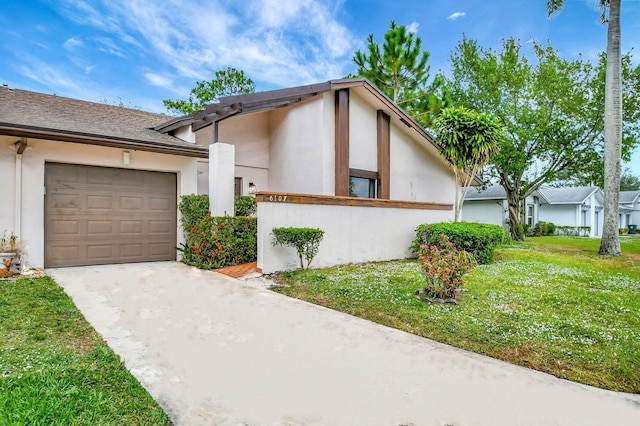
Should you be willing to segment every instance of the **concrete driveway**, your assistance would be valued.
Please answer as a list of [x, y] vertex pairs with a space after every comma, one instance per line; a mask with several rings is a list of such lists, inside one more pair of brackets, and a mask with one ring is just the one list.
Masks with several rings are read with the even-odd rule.
[[127, 366], [178, 425], [603, 425], [640, 425], [640, 396], [605, 391], [573, 383], [448, 346], [271, 292], [255, 284], [170, 262], [51, 269], [47, 271], [64, 288], [89, 321], [125, 361]]

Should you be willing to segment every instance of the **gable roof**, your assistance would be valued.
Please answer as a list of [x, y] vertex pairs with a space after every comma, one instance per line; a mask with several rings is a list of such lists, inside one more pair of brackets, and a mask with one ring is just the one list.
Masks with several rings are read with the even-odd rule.
[[1, 88], [0, 89], [0, 135], [17, 136], [106, 146], [204, 158], [208, 156], [207, 149], [166, 134], [156, 132], [153, 127], [165, 122], [169, 116], [116, 106], [15, 89]]
[[587, 187], [541, 187], [539, 190], [548, 201], [549, 204], [581, 204], [595, 192], [601, 191], [598, 187], [592, 186]]
[[483, 190], [479, 188], [470, 187], [469, 186], [465, 196], [465, 201], [497, 200], [502, 200], [506, 199], [506, 191], [502, 186], [498, 185], [495, 185], [488, 187]]
[[363, 78], [329, 80], [321, 83], [275, 90], [226, 97], [220, 98], [218, 103], [208, 104], [204, 109], [182, 117], [178, 117], [156, 126], [154, 129], [165, 134], [184, 126], [192, 125], [192, 130], [196, 131], [232, 116], [270, 110], [288, 106], [314, 96], [330, 91], [348, 88], [362, 88], [382, 102], [388, 111], [394, 114], [403, 123], [417, 132], [437, 148], [437, 144], [426, 130], [369, 81]]
[[640, 201], [640, 191], [621, 191], [619, 195], [619, 203], [622, 204], [633, 204], [638, 201]]

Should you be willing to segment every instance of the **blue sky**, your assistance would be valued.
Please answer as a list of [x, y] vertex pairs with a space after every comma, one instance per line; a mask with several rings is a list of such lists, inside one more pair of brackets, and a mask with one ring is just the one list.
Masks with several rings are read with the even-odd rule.
[[[161, 100], [185, 98], [197, 80], [210, 80], [216, 71], [231, 66], [245, 71], [256, 83], [258, 91], [324, 81], [355, 71], [352, 59], [354, 51], [364, 47], [367, 35], [373, 33], [376, 40], [380, 42], [392, 19], [409, 27], [423, 39], [423, 48], [431, 52], [430, 62], [432, 73], [449, 70], [449, 55], [464, 34], [483, 46], [499, 49], [503, 38], [514, 36], [527, 46], [531, 40], [548, 41], [566, 57], [591, 59], [606, 48], [606, 27], [600, 24], [596, 0], [567, 0], [562, 12], [550, 19], [546, 18], [545, 0], [256, 0], [4, 0], [0, 16], [0, 83], [11, 87], [100, 102], [118, 103], [155, 112], [166, 112]], [[624, 52], [640, 45], [640, 0], [622, 0], [622, 44]], [[640, 176], [640, 155], [638, 151], [630, 165]], [[636, 52], [635, 64], [640, 60], [640, 52]]]

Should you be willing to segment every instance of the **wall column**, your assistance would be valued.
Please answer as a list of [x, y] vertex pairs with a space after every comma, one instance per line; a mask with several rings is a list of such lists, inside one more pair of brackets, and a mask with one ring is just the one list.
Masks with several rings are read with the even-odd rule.
[[335, 91], [335, 196], [350, 196], [349, 187], [349, 89], [343, 89]]
[[219, 216], [234, 215], [235, 153], [235, 146], [230, 144], [220, 143], [209, 144], [209, 199], [211, 216]]

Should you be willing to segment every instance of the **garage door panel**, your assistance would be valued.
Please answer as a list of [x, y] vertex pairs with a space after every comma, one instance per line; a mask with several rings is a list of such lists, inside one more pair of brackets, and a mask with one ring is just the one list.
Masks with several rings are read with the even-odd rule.
[[176, 204], [176, 174], [51, 163], [45, 163], [45, 183], [47, 190], [45, 200], [45, 266], [69, 266], [112, 263], [175, 260], [176, 248], [177, 209]]

